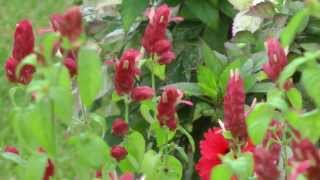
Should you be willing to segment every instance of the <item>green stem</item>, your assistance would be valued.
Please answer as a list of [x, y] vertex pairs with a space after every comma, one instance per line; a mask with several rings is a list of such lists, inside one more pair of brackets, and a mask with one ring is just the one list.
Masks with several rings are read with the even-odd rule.
[[283, 143], [282, 145], [284, 149], [283, 159], [284, 165], [285, 179], [287, 179], [288, 171], [288, 166], [287, 168], [288, 163], [288, 159], [287, 148], [287, 135], [286, 137], [287, 133], [287, 127], [285, 123], [284, 130], [283, 139]]
[[128, 124], [129, 122], [129, 104], [127, 96], [124, 100], [125, 104], [125, 120]]

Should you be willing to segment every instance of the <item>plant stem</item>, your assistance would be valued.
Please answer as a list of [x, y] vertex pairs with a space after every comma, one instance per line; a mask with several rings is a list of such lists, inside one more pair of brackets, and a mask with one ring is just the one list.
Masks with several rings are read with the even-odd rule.
[[284, 167], [285, 179], [287, 179], [288, 169], [287, 164], [288, 166], [288, 162], [287, 147], [287, 126], [285, 122], [284, 129], [283, 139], [283, 143], [282, 145], [284, 149], [283, 151], [284, 151], [283, 155], [284, 157], [283, 156]]
[[127, 97], [126, 96], [124, 100], [125, 104], [125, 120], [128, 124], [129, 122], [129, 102]]

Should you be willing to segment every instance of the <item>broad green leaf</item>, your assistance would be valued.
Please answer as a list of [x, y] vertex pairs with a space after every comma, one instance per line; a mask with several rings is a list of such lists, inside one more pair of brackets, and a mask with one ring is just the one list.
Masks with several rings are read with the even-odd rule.
[[67, 124], [72, 121], [73, 105], [72, 87], [70, 77], [68, 71], [63, 65], [60, 65], [53, 68], [50, 75], [51, 81], [51, 86], [49, 92], [50, 97], [53, 99], [54, 109], [55, 114], [57, 118], [61, 120], [65, 123]]
[[130, 0], [122, 0], [121, 9], [121, 13], [123, 25], [125, 31], [129, 31], [130, 28], [135, 21], [137, 17], [141, 15], [142, 16], [144, 12], [148, 5], [148, 0], [140, 0], [136, 1]]
[[319, 91], [320, 85], [320, 75], [319, 77], [320, 72], [320, 68], [317, 64], [317, 66], [309, 67], [304, 70], [302, 76], [302, 80], [304, 87], [306, 90], [309, 96], [310, 96], [317, 106], [318, 107], [320, 107], [320, 95]]
[[218, 28], [219, 22], [219, 13], [218, 9], [214, 7], [211, 3], [206, 0], [189, 0], [185, 2], [189, 10], [196, 16], [209, 27], [212, 29], [214, 29]]
[[39, 180], [43, 179], [43, 177], [47, 163], [47, 159], [48, 157], [44, 155], [39, 153], [35, 153], [27, 160], [26, 164], [20, 166], [19, 173], [19, 175], [21, 179], [30, 180]]
[[157, 76], [160, 80], [165, 80], [165, 75], [166, 67], [165, 65], [161, 65], [157, 63], [156, 63], [150, 59], [148, 60], [147, 61], [147, 65], [149, 69], [151, 72], [152, 73]]
[[280, 109], [278, 110], [286, 111], [288, 109], [288, 105], [285, 99], [285, 92], [282, 91], [277, 88], [273, 88], [275, 89], [270, 89], [267, 93], [267, 103], [275, 108]]
[[208, 104], [204, 102], [198, 102], [195, 106], [194, 112], [193, 115], [193, 120], [196, 120], [202, 117], [203, 116], [208, 116], [206, 117], [214, 115], [215, 112], [213, 108]]
[[43, 52], [45, 59], [49, 64], [52, 63], [52, 59], [54, 46], [55, 46], [59, 39], [59, 34], [57, 33], [48, 33], [50, 34], [46, 34], [42, 40], [43, 50]]
[[286, 92], [288, 98], [291, 104], [294, 108], [300, 110], [298, 109], [302, 109], [303, 105], [302, 95], [301, 94], [298, 89], [294, 88], [291, 88], [290, 90]]
[[4, 159], [12, 161], [18, 164], [20, 164], [24, 163], [24, 161], [21, 157], [21, 156], [14, 153], [9, 153], [5, 152], [1, 154]]
[[197, 74], [198, 84], [204, 95], [211, 97], [212, 99], [216, 99], [216, 97], [218, 93], [218, 87], [216, 83], [216, 80], [215, 75], [210, 69], [205, 66], [200, 66], [197, 71]]
[[111, 162], [110, 153], [110, 149], [108, 145], [104, 142], [104, 140], [97, 136], [93, 134], [84, 133], [76, 136], [71, 137], [69, 141], [73, 149], [74, 155], [76, 159], [81, 165], [92, 168], [97, 169], [101, 168], [104, 164], [109, 163]]
[[159, 174], [158, 175], [158, 179], [156, 180], [164, 180], [162, 179], [171, 180], [175, 180], [182, 179], [183, 168], [182, 165], [179, 160], [174, 157], [174, 156], [167, 155], [165, 156], [164, 156], [161, 164], [159, 168], [160, 170]]
[[299, 30], [301, 25], [306, 21], [306, 18], [308, 18], [308, 13], [307, 9], [303, 9], [295, 14], [290, 21], [283, 31], [281, 33], [281, 37], [280, 37], [282, 45], [285, 47], [289, 47], [290, 45], [293, 41], [295, 37], [296, 33], [298, 33]]
[[170, 86], [173, 86], [183, 91], [186, 95], [195, 96], [202, 96], [202, 93], [200, 87], [199, 88], [198, 83], [188, 82], [178, 82], [180, 83], [171, 84], [164, 87], [163, 88]]
[[236, 159], [235, 160], [231, 152], [228, 155], [223, 157], [223, 160], [222, 160], [224, 164], [228, 165], [239, 179], [240, 180], [245, 180], [249, 179], [250, 176], [251, 178], [253, 171], [253, 158], [251, 153], [246, 153], [242, 154]]
[[250, 138], [254, 144], [260, 144], [264, 138], [267, 130], [272, 119], [273, 115], [273, 109], [269, 104], [263, 103], [259, 103], [261, 104], [257, 104], [253, 110], [249, 114], [246, 119], [246, 123], [248, 128], [248, 131]]
[[257, 83], [247, 92], [256, 93], [266, 93], [271, 89], [275, 88], [275, 87], [274, 83], [268, 82], [264, 83]]
[[127, 149], [128, 153], [128, 154], [125, 159], [122, 160], [119, 164], [120, 169], [125, 172], [126, 171], [140, 172], [142, 162], [144, 157], [145, 149], [145, 142], [144, 138], [139, 132], [135, 131], [129, 135], [125, 138], [123, 146]]
[[90, 106], [95, 99], [100, 90], [102, 86], [102, 76], [103, 76], [101, 64], [98, 52], [92, 49], [86, 48], [82, 48], [79, 53], [78, 66], [78, 76], [77, 80], [79, 88], [80, 94], [81, 99], [83, 104], [87, 106]]
[[155, 113], [154, 107], [155, 109], [155, 105], [153, 101], [151, 100], [147, 100], [149, 101], [145, 101], [141, 102], [140, 107], [140, 112], [143, 117], [147, 122], [151, 124], [154, 120], [151, 114], [151, 112]]
[[304, 114], [301, 115], [294, 111], [287, 112], [286, 114], [286, 118], [290, 124], [291, 125], [300, 132], [302, 136], [307, 138], [311, 140], [314, 144], [319, 139], [320, 135], [320, 130], [319, 132], [320, 124], [320, 120], [319, 122], [320, 117], [320, 113], [319, 110], [313, 110], [315, 111], [308, 112]]
[[211, 70], [214, 74], [215, 75], [214, 78], [219, 76], [221, 72], [223, 67], [222, 63], [217, 57], [215, 54], [205, 42], [206, 41], [202, 41], [202, 47], [201, 45], [202, 55], [203, 59], [207, 68]]
[[144, 154], [144, 156], [141, 168], [141, 172], [145, 174], [146, 175], [146, 179], [156, 179], [158, 174], [158, 168], [161, 161], [161, 155], [152, 150], [150, 150]]
[[315, 51], [317, 52], [310, 53], [306, 53], [304, 57], [300, 57], [295, 59], [289, 64], [287, 65], [283, 71], [282, 71], [278, 80], [278, 82], [282, 88], [283, 86], [288, 79], [294, 74], [299, 67], [307, 62], [315, 61], [320, 55], [320, 51]]
[[175, 132], [170, 131], [167, 127], [161, 127], [159, 123], [156, 121], [154, 121], [151, 126], [151, 129], [153, 133], [155, 138], [156, 138], [157, 146], [160, 147], [164, 145], [174, 137], [175, 133]]
[[211, 174], [211, 180], [230, 180], [233, 174], [232, 175], [232, 171], [228, 165], [224, 164], [220, 164], [216, 166], [212, 169]]

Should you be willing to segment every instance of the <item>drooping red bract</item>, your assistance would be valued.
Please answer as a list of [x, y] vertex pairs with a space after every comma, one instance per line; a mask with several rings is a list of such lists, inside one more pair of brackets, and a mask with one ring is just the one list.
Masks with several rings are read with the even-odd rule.
[[15, 83], [28, 84], [32, 80], [32, 76], [35, 71], [35, 67], [32, 65], [24, 65], [20, 70], [18, 77], [17, 78], [17, 73], [16, 71], [18, 66], [25, 57], [34, 52], [34, 44], [35, 40], [31, 23], [27, 20], [22, 20], [17, 24], [16, 29], [14, 36], [14, 40], [13, 47], [12, 56], [8, 58], [5, 64], [4, 68], [6, 73], [7, 79], [11, 82]]
[[277, 167], [277, 162], [273, 160], [274, 158], [274, 156], [271, 151], [268, 150], [262, 147], [256, 147], [253, 153], [254, 161], [254, 169], [256, 174], [258, 178], [258, 180], [276, 180], [279, 178], [280, 174], [280, 172]]
[[114, 134], [116, 136], [122, 137], [126, 135], [128, 132], [129, 128], [128, 123], [126, 123], [123, 119], [119, 118], [118, 118], [113, 122], [112, 127], [112, 134]]
[[75, 59], [71, 57], [66, 57], [63, 62], [63, 63], [68, 70], [71, 77], [75, 76], [77, 73], [77, 63]]
[[318, 150], [315, 145], [311, 143], [308, 139], [297, 139], [299, 140], [294, 140], [292, 143], [292, 147], [293, 157], [290, 161], [297, 165], [296, 166], [292, 172], [291, 176], [291, 180], [292, 179], [300, 174], [298, 173], [303, 173], [307, 178], [309, 180], [319, 180], [320, 178], [320, 155]]
[[218, 128], [212, 128], [207, 131], [204, 135], [204, 139], [200, 141], [200, 155], [201, 155], [200, 159], [196, 165], [195, 168], [197, 171], [202, 180], [210, 180], [211, 171], [213, 167], [221, 163], [221, 161], [219, 157], [221, 155], [225, 155], [229, 150], [229, 146], [228, 141], [224, 138], [222, 134], [222, 130]]
[[163, 92], [157, 107], [157, 118], [160, 123], [161, 126], [165, 125], [171, 130], [175, 130], [177, 126], [176, 117], [175, 118], [176, 110], [176, 106], [180, 101], [182, 99], [183, 95], [182, 91], [172, 86], [173, 87], [169, 87], [165, 88]]
[[140, 71], [137, 66], [138, 59], [140, 55], [139, 51], [134, 49], [130, 49], [124, 52], [124, 53], [118, 62], [116, 62], [115, 67], [115, 74], [114, 79], [115, 89], [118, 95], [129, 94], [132, 90], [134, 88], [135, 80], [136, 76], [140, 73]]
[[131, 99], [134, 101], [138, 102], [150, 99], [155, 95], [155, 93], [153, 89], [153, 88], [146, 86], [139, 86], [141, 87], [137, 87], [132, 90], [131, 95]]
[[149, 18], [149, 22], [148, 26], [147, 26], [142, 39], [142, 44], [148, 53], [152, 55], [156, 55], [158, 58], [158, 62], [161, 64], [170, 64], [176, 57], [175, 53], [172, 50], [172, 46], [166, 35], [166, 30], [171, 19], [171, 9], [165, 4], [164, 4], [155, 9], [153, 8], [149, 11], [148, 18]]
[[11, 153], [18, 155], [19, 155], [19, 152], [17, 148], [13, 146], [7, 146], [4, 148], [4, 152]]
[[267, 51], [268, 57], [268, 62], [262, 66], [264, 71], [272, 81], [276, 81], [284, 68], [287, 64], [288, 63], [286, 54], [284, 50], [281, 46], [280, 42], [276, 39], [272, 38], [269, 38], [266, 42]]
[[121, 161], [122, 160], [126, 157], [128, 153], [125, 147], [118, 145], [116, 145], [112, 147], [111, 150], [111, 156], [117, 160], [117, 161]]
[[277, 164], [279, 160], [281, 151], [281, 144], [278, 143], [273, 140], [281, 139], [282, 135], [283, 131], [282, 133], [283, 124], [280, 122], [276, 120], [272, 120], [267, 131], [264, 139], [262, 143], [262, 146], [268, 150], [272, 155], [272, 159], [269, 160], [275, 162], [275, 164]]
[[51, 24], [54, 31], [56, 31], [60, 32], [62, 36], [66, 37], [72, 42], [76, 40], [80, 37], [81, 34], [83, 29], [82, 24], [82, 16], [79, 7], [73, 7], [69, 9], [63, 14], [56, 14], [51, 16]]
[[50, 177], [54, 176], [55, 170], [55, 168], [53, 162], [49, 159], [48, 159], [46, 168], [44, 173], [43, 180], [50, 180]]
[[235, 72], [231, 71], [231, 75], [227, 86], [226, 93], [224, 97], [224, 118], [225, 128], [231, 132], [234, 138], [237, 138], [241, 140], [246, 140], [248, 136], [247, 133], [247, 129], [245, 121], [245, 112], [244, 108], [245, 102], [245, 95], [243, 81], [240, 76], [240, 75], [237, 69]]

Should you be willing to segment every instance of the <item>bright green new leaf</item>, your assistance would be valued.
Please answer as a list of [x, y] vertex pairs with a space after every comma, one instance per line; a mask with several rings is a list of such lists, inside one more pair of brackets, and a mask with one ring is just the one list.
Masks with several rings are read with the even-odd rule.
[[155, 105], [153, 101], [151, 100], [147, 100], [149, 101], [145, 101], [141, 102], [140, 108], [140, 112], [143, 117], [147, 122], [151, 124], [154, 120], [152, 116], [151, 112], [154, 112], [154, 109]]
[[168, 155], [164, 156], [161, 164], [159, 168], [160, 170], [159, 174], [158, 175], [158, 179], [154, 179], [157, 180], [165, 180], [163, 179], [170, 180], [177, 180], [182, 178], [183, 169], [182, 165], [179, 160], [174, 157], [174, 156], [173, 156]]
[[278, 110], [286, 111], [288, 109], [288, 105], [285, 99], [285, 93], [277, 88], [273, 88], [275, 89], [270, 89], [267, 93], [267, 103], [275, 108], [280, 109]]
[[27, 161], [26, 164], [23, 165], [19, 167], [19, 173], [20, 179], [31, 180], [39, 180], [43, 179], [44, 171], [45, 173], [45, 168], [47, 164], [47, 161], [48, 157], [43, 154], [38, 153], [34, 153]]
[[161, 161], [161, 156], [162, 155], [158, 154], [152, 150], [150, 150], [144, 154], [144, 156], [141, 168], [141, 172], [145, 174], [146, 175], [146, 179], [156, 179], [158, 174], [158, 168]]
[[294, 108], [300, 110], [298, 109], [302, 109], [303, 105], [302, 95], [301, 94], [298, 89], [294, 88], [291, 88], [290, 90], [286, 92], [288, 98], [291, 104]]
[[246, 153], [242, 154], [238, 157], [235, 159], [231, 153], [227, 154], [229, 155], [224, 156], [222, 160], [224, 164], [226, 164], [232, 171], [239, 179], [240, 180], [245, 180], [249, 179], [250, 176], [251, 178], [253, 171], [253, 160], [252, 153]]
[[259, 103], [261, 104], [257, 104], [253, 110], [249, 114], [246, 119], [246, 123], [248, 128], [248, 131], [250, 138], [254, 144], [260, 144], [264, 138], [267, 130], [272, 119], [273, 115], [273, 108], [269, 104], [263, 103]]
[[230, 178], [231, 178], [233, 174], [232, 175], [232, 171], [228, 165], [224, 164], [220, 164], [216, 166], [212, 169], [211, 174], [211, 180], [230, 180]]
[[210, 69], [205, 66], [200, 66], [198, 69], [197, 74], [198, 84], [204, 95], [211, 97], [212, 99], [216, 99], [216, 97], [218, 93], [218, 88], [216, 82], [215, 75]]
[[148, 5], [148, 0], [136, 0], [138, 1], [130, 0], [122, 0], [121, 9], [121, 13], [123, 25], [123, 27], [125, 31], [129, 31], [129, 30], [131, 26], [135, 21], [138, 16], [140, 15], [142, 16], [144, 12]]
[[120, 162], [119, 166], [122, 171], [129, 171], [138, 172], [140, 171], [142, 162], [144, 157], [145, 149], [145, 142], [144, 138], [139, 132], [135, 131], [129, 135], [125, 138], [123, 146], [127, 149], [128, 153], [128, 154], [125, 159], [124, 159]]
[[154, 121], [151, 126], [151, 129], [153, 133], [155, 138], [156, 138], [157, 146], [159, 147], [165, 144], [173, 138], [175, 134], [176, 133], [171, 131], [167, 128], [159, 126], [161, 125], [157, 122], [159, 121]]
[[52, 63], [53, 49], [56, 43], [59, 39], [59, 34], [55, 33], [48, 33], [50, 34], [46, 34], [42, 40], [44, 56], [46, 61], [50, 64]]
[[79, 53], [78, 66], [78, 76], [77, 80], [79, 88], [81, 100], [84, 105], [89, 106], [90, 106], [95, 99], [102, 86], [102, 76], [103, 76], [101, 64], [99, 56], [97, 51], [92, 49], [86, 48], [82, 48]]
[[320, 85], [320, 68], [317, 64], [317, 66], [314, 66], [306, 68], [303, 72], [302, 76], [302, 80], [304, 87], [306, 90], [309, 96], [310, 96], [317, 106], [318, 107], [320, 107], [320, 95], [319, 91]]

